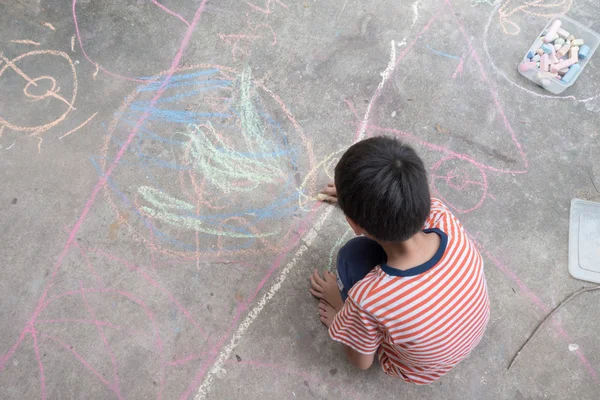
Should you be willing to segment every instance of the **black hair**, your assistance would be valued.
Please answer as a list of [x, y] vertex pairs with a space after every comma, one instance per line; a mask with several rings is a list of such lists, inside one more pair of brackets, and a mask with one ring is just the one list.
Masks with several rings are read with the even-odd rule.
[[430, 212], [431, 201], [426, 171], [422, 160], [411, 147], [392, 137], [379, 136], [364, 140], [353, 145], [344, 153], [335, 168], [335, 181], [339, 206], [346, 215], [377, 240], [384, 241], [405, 241], [421, 230]]

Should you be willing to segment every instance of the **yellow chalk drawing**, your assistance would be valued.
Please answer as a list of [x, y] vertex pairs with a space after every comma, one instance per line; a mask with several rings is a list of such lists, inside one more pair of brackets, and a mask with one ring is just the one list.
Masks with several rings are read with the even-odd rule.
[[[188, 203], [170, 196], [157, 189], [147, 186], [143, 186], [138, 189], [138, 193], [149, 203], [154, 207], [142, 206], [141, 210], [149, 216], [157, 219], [176, 227], [184, 227], [202, 233], [220, 236], [224, 236], [236, 238], [249, 238], [273, 236], [276, 232], [264, 233], [252, 233], [234, 232], [230, 231], [226, 232], [208, 228], [204, 226], [196, 214], [196, 207]], [[181, 214], [182, 213], [187, 213], [187, 215]]]

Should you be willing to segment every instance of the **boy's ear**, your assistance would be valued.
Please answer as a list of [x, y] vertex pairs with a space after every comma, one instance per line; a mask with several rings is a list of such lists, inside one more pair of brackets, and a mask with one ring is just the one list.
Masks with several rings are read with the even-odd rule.
[[363, 229], [350, 218], [347, 216], [345, 216], [348, 223], [354, 232], [357, 236], [363, 235], [365, 233]]

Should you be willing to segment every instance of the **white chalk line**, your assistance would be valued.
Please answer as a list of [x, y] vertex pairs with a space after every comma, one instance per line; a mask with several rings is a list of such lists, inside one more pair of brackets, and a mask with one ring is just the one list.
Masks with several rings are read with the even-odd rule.
[[412, 5], [413, 15], [412, 24], [411, 28], [412, 28], [418, 19], [419, 15], [418, 11], [418, 7], [421, 0], [416, 0]]
[[[282, 270], [274, 284], [270, 288], [261, 298], [256, 305], [249, 313], [233, 335], [228, 345], [224, 346], [221, 350], [215, 362], [208, 371], [204, 380], [199, 388], [194, 400], [201, 400], [205, 399], [216, 376], [224, 374], [227, 371], [222, 367], [230, 357], [234, 349], [238, 346], [239, 342], [246, 332], [262, 311], [267, 304], [281, 288], [288, 275], [298, 262], [300, 258], [308, 249], [312, 244], [324, 224], [331, 214], [334, 208], [330, 206], [326, 208], [312, 228], [307, 233], [302, 240], [303, 243], [291, 259]], [[360, 132], [355, 141], [363, 140], [364, 136], [373, 104], [376, 100], [383, 86], [395, 68], [396, 60], [396, 46], [393, 39], [391, 43], [390, 60], [385, 70], [381, 73], [382, 79], [369, 103], [362, 123]]]
[[392, 40], [391, 45], [390, 60], [385, 70], [381, 73], [382, 79], [377, 88], [367, 107], [363, 120], [360, 127], [359, 133], [357, 136], [357, 142], [363, 139], [365, 134], [367, 125], [369, 120], [370, 114], [372, 107], [385, 83], [393, 71], [395, 67], [396, 59], [396, 48], [394, 40]]
[[275, 295], [280, 290], [288, 275], [297, 264], [302, 255], [306, 252], [311, 245], [326, 221], [331, 214], [334, 208], [333, 206], [328, 206], [311, 229], [305, 235], [302, 240], [302, 244], [293, 257], [283, 268], [276, 281], [270, 288], [261, 298], [253, 309], [249, 313], [233, 335], [228, 345], [222, 348], [215, 362], [208, 372], [194, 399], [201, 400], [207, 395], [216, 375], [220, 375], [226, 372], [223, 366], [229, 358], [243, 336], [267, 304]]

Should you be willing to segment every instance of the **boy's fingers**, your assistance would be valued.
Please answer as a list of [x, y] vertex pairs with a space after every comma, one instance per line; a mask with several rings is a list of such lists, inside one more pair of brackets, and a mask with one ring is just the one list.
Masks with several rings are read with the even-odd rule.
[[336, 277], [336, 275], [330, 271], [327, 271], [325, 274], [324, 279], [325, 277], [325, 281], [333, 280], [337, 280]]
[[328, 187], [325, 188], [320, 192], [327, 195], [336, 195], [336, 189], [337, 188], [328, 186]]
[[317, 270], [315, 270], [313, 274], [314, 281], [320, 286], [323, 286], [324, 283], [326, 283], [326, 281], [322, 279]]
[[314, 277], [315, 276], [311, 276], [310, 279], [312, 288], [319, 291], [323, 291], [323, 288], [321, 284], [317, 283], [317, 282]]
[[315, 290], [311, 288], [310, 290], [309, 288], [309, 292], [315, 297], [320, 299], [324, 297], [323, 296], [322, 293], [318, 292]]

